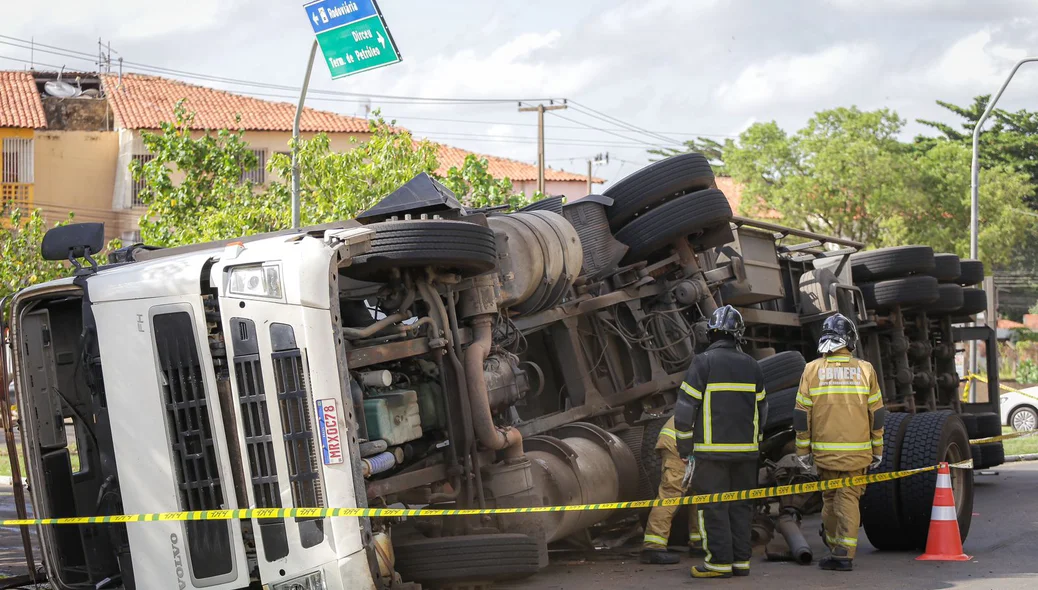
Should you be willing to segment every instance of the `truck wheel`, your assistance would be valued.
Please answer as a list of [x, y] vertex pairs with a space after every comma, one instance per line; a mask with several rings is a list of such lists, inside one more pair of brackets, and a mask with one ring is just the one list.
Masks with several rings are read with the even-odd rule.
[[943, 283], [938, 285], [938, 297], [937, 301], [927, 307], [927, 312], [932, 315], [943, 315], [955, 312], [961, 308], [964, 301], [963, 292], [963, 288], [955, 284]]
[[958, 315], [971, 316], [983, 312], [987, 310], [987, 299], [985, 290], [972, 287], [963, 288], [963, 306], [955, 313]]
[[523, 578], [535, 574], [539, 569], [539, 543], [532, 537], [520, 534], [482, 534], [417, 540], [394, 545], [396, 570], [404, 580], [435, 588], [467, 582], [490, 582]]
[[998, 466], [1004, 464], [1006, 457], [1003, 442], [990, 443], [979, 446], [982, 468], [989, 468]]
[[[966, 429], [961, 420], [951, 411], [943, 410], [916, 415], [911, 421], [903, 442], [899, 467], [904, 470], [935, 465], [940, 462], [953, 463], [969, 459], [972, 455]], [[900, 480], [900, 492], [902, 523], [902, 533], [911, 547], [922, 549], [925, 545], [929, 530], [931, 511], [937, 477], [937, 470], [910, 476]], [[973, 503], [973, 471], [966, 469], [951, 469], [951, 477], [961, 539], [965, 540], [971, 524]]]
[[984, 267], [982, 262], [977, 260], [960, 260], [960, 275], [957, 281], [960, 285], [968, 287], [982, 283], [984, 279]]
[[977, 422], [977, 430], [978, 438], [997, 436], [1002, 434], [1002, 426], [999, 414], [992, 412], [976, 413], [974, 415]]
[[857, 253], [850, 257], [852, 268], [852, 275], [855, 282], [864, 281], [873, 281], [901, 277], [911, 274], [929, 274], [935, 271], [934, 254], [932, 248], [928, 246], [898, 246]]
[[433, 266], [458, 272], [465, 276], [480, 274], [496, 268], [497, 255], [494, 232], [490, 229], [473, 223], [443, 220], [424, 220], [420, 221], [390, 221], [367, 225], [376, 232], [372, 239], [369, 252], [354, 258], [352, 264], [342, 271], [348, 276], [363, 279], [377, 279], [393, 268], [409, 268]]
[[642, 211], [680, 194], [714, 187], [714, 176], [708, 160], [700, 153], [687, 153], [670, 157], [652, 164], [632, 173], [605, 190], [603, 194], [613, 199], [614, 203], [606, 211], [610, 226], [614, 232], [618, 230]]
[[[900, 484], [902, 479], [868, 485], [860, 503], [861, 519], [867, 536], [871, 544], [879, 550], [902, 550], [909, 549], [910, 545], [902, 533], [902, 521], [900, 505]], [[874, 473], [884, 473], [898, 470], [900, 465], [903, 439], [912, 418], [911, 414], [898, 412], [888, 414], [884, 426], [884, 449], [883, 462]]]
[[763, 431], [769, 433], [784, 428], [788, 428], [792, 426], [793, 415], [795, 408], [797, 394], [799, 390], [799, 386], [792, 387], [773, 391], [769, 389], [766, 396], [768, 403], [768, 415]]
[[938, 281], [933, 277], [921, 275], [872, 283], [859, 284], [867, 309], [882, 310], [898, 305], [905, 306], [927, 305], [935, 302], [939, 299]]
[[941, 283], [954, 283], [958, 280], [961, 273], [960, 259], [957, 255], [948, 253], [936, 253], [934, 257], [935, 268], [931, 275], [938, 279]]
[[637, 499], [649, 499], [655, 496], [656, 490], [652, 488], [650, 481], [646, 460], [643, 454], [646, 427], [642, 425], [636, 425], [628, 428], [616, 434], [628, 447], [635, 458], [638, 466], [639, 476], [638, 494]]
[[765, 389], [769, 392], [798, 386], [806, 364], [804, 357], [797, 351], [785, 351], [760, 360], [759, 365], [763, 372]]
[[[622, 260], [621, 264], [630, 264], [644, 259], [655, 252], [667, 247], [680, 238], [701, 234], [705, 231], [728, 224], [732, 217], [730, 204], [722, 192], [716, 189], [708, 189], [683, 195], [660, 205], [637, 217], [622, 227], [615, 235], [616, 239], [629, 246], [629, 251]], [[695, 246], [696, 240], [690, 238]]]

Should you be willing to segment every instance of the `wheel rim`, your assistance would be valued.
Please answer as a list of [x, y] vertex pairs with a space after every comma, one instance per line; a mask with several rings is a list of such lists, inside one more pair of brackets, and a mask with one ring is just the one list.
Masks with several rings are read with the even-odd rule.
[[1034, 430], [1038, 424], [1038, 416], [1032, 411], [1024, 409], [1025, 410], [1019, 410], [1013, 415], [1012, 425], [1015, 431], [1025, 431]]
[[[953, 496], [957, 510], [961, 510], [963, 506], [966, 478], [968, 474], [966, 469], [951, 469], [951, 479]], [[954, 442], [949, 444], [944, 461], [953, 464], [966, 460], [968, 458], [958, 443]]]

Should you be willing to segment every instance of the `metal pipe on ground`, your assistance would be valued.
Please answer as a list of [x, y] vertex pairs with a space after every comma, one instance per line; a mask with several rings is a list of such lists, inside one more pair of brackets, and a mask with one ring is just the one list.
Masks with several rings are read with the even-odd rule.
[[787, 512], [779, 516], [776, 523], [776, 529], [786, 542], [790, 551], [790, 559], [802, 565], [807, 565], [811, 563], [813, 559], [813, 554], [800, 528], [800, 523], [798, 518]]

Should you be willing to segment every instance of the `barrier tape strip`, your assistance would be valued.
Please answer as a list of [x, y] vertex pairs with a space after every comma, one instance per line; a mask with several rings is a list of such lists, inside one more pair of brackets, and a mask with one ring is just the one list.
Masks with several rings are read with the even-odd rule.
[[[964, 377], [966, 384], [962, 396], [962, 402], [964, 403], [968, 402], [970, 387], [973, 380], [976, 380], [987, 384], [989, 382], [987, 378], [979, 374], [971, 374]], [[1038, 401], [1038, 395], [1025, 392], [1021, 390], [1010, 387], [999, 382], [999, 388], [1008, 391], [1019, 394]]]
[[969, 440], [970, 444], [983, 444], [996, 442], [1023, 437], [1032, 436], [1038, 434], [1038, 430], [1031, 430], [1029, 431], [1021, 431], [1001, 435]]
[[[914, 469], [791, 485], [663, 499], [578, 505], [514, 508], [468, 509], [444, 509], [352, 508], [295, 508], [218, 510], [39, 519], [17, 519], [0, 521], [3, 526], [60, 525], [215, 520], [297, 518], [360, 517], [421, 517], [562, 512], [598, 510], [638, 509], [659, 506], [674, 506], [692, 504], [704, 504], [776, 497], [844, 488], [888, 481], [937, 470], [938, 464]], [[972, 460], [949, 465], [954, 468], [972, 468]]]

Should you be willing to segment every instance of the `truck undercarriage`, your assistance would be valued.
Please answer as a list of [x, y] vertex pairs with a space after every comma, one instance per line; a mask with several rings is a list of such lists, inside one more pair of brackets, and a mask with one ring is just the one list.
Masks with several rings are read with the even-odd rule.
[[[812, 479], [792, 463], [794, 398], [806, 360], [813, 359], [821, 322], [836, 311], [855, 319], [862, 339], [857, 354], [876, 366], [888, 410], [884, 472], [976, 457], [979, 467], [999, 464], [998, 450], [968, 445], [998, 425], [997, 394], [986, 404], [962, 403], [956, 357], [968, 339], [987, 342], [989, 379], [997, 376], [993, 329], [966, 325], [987, 307], [979, 264], [916, 245], [861, 253], [862, 244], [735, 216], [710, 175], [690, 172], [701, 156], [688, 154], [658, 162], [597, 195], [564, 204], [555, 197], [516, 212], [464, 209], [445, 188], [422, 174], [352, 222], [189, 251], [126, 249], [112, 266], [20, 294], [12, 308], [14, 363], [26, 434], [33, 435], [25, 451], [36, 513], [44, 517], [249, 507], [388, 507], [489, 508], [602, 503], [653, 498], [661, 476], [655, 441], [674, 404], [688, 363], [707, 346], [705, 320], [718, 305], [734, 304], [749, 324], [743, 349], [763, 364], [770, 410], [760, 446], [761, 486]], [[43, 528], [44, 556], [51, 578], [62, 589], [111, 579], [132, 589], [147, 580], [171, 580], [168, 587], [338, 588], [348, 578], [352, 587], [447, 587], [531, 575], [546, 563], [549, 544], [594, 548], [629, 538], [639, 530], [644, 513], [589, 511], [410, 519], [299, 519]], [[924, 544], [935, 478], [920, 477], [870, 486], [862, 502], [863, 524], [874, 546], [891, 550]], [[806, 561], [798, 519], [819, 507], [817, 494], [760, 503], [753, 536], [772, 555]], [[956, 504], [964, 537], [972, 514], [972, 472], [956, 469]], [[687, 539], [678, 516], [672, 536], [676, 545]]]

